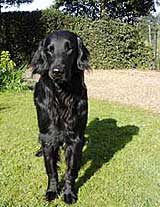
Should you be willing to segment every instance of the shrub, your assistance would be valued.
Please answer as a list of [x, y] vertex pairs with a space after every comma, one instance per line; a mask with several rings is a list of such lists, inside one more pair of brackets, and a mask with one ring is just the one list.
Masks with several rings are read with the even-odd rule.
[[22, 75], [23, 71], [21, 67], [18, 71], [16, 68], [16, 64], [10, 58], [10, 53], [7, 51], [2, 51], [0, 55], [0, 89], [3, 90], [5, 89], [10, 90], [20, 90], [24, 89], [25, 85], [23, 83], [22, 79]]

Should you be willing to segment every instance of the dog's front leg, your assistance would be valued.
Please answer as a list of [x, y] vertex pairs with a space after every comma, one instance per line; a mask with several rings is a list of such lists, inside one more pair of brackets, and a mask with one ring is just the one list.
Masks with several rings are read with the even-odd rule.
[[54, 147], [53, 146], [46, 143], [42, 143], [42, 146], [44, 158], [46, 170], [48, 177], [48, 185], [46, 193], [46, 200], [50, 201], [58, 197], [58, 177], [57, 168], [58, 152], [58, 148], [54, 149]]
[[80, 165], [82, 150], [84, 143], [83, 138], [81, 139], [78, 138], [77, 141], [76, 141], [71, 144], [67, 145], [66, 150], [66, 157], [67, 167], [68, 167], [65, 175], [64, 192], [64, 200], [67, 204], [71, 204], [76, 202], [77, 198], [74, 187], [75, 181], [76, 177], [77, 179], [79, 168], [80, 170]]

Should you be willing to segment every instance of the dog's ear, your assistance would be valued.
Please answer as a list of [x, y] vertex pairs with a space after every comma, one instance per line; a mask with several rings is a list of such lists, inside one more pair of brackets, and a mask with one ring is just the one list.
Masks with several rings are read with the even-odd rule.
[[41, 75], [46, 73], [48, 69], [47, 58], [45, 54], [44, 49], [45, 40], [46, 39], [42, 40], [39, 44], [37, 51], [35, 52], [30, 65], [32, 69], [32, 74], [37, 74], [35, 73], [41, 74]]
[[89, 69], [90, 69], [89, 62], [89, 55], [90, 55], [88, 50], [84, 45], [82, 41], [79, 37], [77, 37], [78, 49], [77, 65], [78, 69], [82, 70]]

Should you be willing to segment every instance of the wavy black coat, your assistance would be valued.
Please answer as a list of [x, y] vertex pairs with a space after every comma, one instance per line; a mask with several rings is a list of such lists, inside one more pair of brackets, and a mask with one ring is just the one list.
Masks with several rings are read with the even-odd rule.
[[84, 134], [87, 121], [88, 108], [87, 95], [87, 90], [84, 81], [84, 70], [89, 68], [88, 61], [89, 53], [82, 41], [78, 36], [71, 32], [62, 30], [51, 33], [48, 37], [41, 41], [31, 63], [33, 69], [33, 73], [39, 73], [41, 76], [38, 83], [36, 85], [34, 95], [34, 101], [36, 106], [39, 130], [39, 138], [42, 148], [48, 180], [48, 185], [46, 193], [46, 199], [50, 201], [58, 196], [59, 189], [58, 182], [57, 164], [58, 158], [58, 150], [61, 145], [65, 145], [65, 154], [67, 166], [67, 170], [65, 174], [64, 189], [64, 201], [70, 204], [76, 202], [77, 198], [74, 188], [75, 179], [77, 178], [80, 165], [82, 150], [84, 143]]

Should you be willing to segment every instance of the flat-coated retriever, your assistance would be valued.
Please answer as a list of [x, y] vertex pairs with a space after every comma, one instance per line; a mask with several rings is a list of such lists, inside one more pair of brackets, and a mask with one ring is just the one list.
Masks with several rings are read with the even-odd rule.
[[50, 201], [56, 198], [59, 192], [57, 166], [59, 147], [63, 145], [65, 148], [65, 155], [67, 166], [67, 170], [64, 179], [64, 201], [69, 204], [76, 203], [77, 197], [74, 189], [75, 179], [77, 178], [80, 167], [80, 163], [83, 145], [84, 145], [84, 133], [87, 121], [88, 108], [87, 97], [87, 90], [84, 81], [84, 70], [89, 68], [88, 60], [89, 58], [89, 53], [82, 41], [77, 35], [71, 32], [63, 30], [59, 30], [52, 33], [38, 44], [39, 46], [33, 57], [31, 64], [33, 70], [33, 74], [37, 73], [41, 75], [39, 81], [35, 86], [34, 99], [37, 111], [39, 131], [39, 138], [41, 145], [45, 163], [46, 170], [48, 177], [48, 185], [46, 193], [46, 199]]

